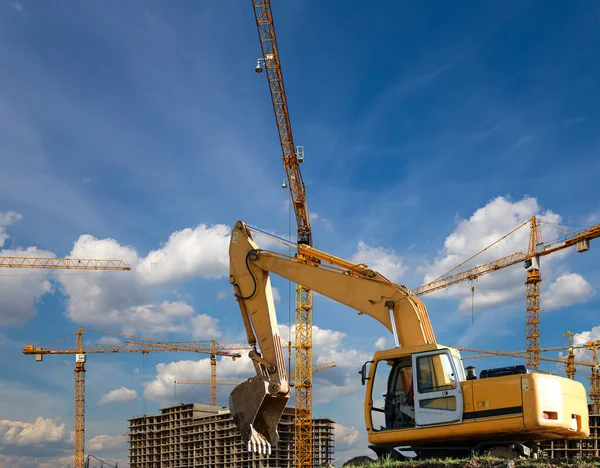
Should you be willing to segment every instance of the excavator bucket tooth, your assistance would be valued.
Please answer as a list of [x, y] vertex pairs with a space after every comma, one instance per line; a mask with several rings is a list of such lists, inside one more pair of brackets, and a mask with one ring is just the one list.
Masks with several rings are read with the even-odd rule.
[[248, 444], [248, 451], [267, 455], [271, 455], [271, 447], [277, 444], [279, 439], [277, 429], [280, 418], [289, 399], [289, 395], [275, 396], [268, 393], [269, 383], [260, 376], [256, 376], [251, 378], [234, 388], [230, 395], [229, 406], [234, 422], [241, 434], [242, 440]]

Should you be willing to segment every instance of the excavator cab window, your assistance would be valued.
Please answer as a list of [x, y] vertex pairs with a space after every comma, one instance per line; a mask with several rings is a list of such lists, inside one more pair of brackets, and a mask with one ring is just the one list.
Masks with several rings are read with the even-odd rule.
[[398, 359], [377, 362], [372, 389], [372, 405], [371, 416], [373, 431], [379, 431], [415, 428], [413, 392], [412, 363], [410, 356]]

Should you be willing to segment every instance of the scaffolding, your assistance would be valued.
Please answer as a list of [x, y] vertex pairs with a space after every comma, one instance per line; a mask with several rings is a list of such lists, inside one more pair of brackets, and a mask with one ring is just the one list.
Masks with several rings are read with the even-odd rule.
[[[248, 451], [240, 436], [227, 407], [193, 403], [183, 404], [162, 408], [160, 414], [152, 416], [143, 416], [129, 419], [128, 439], [130, 468], [186, 468], [210, 466], [217, 468], [236, 468], [240, 467], [261, 468], [279, 467], [284, 468], [293, 468], [295, 451], [294, 442], [294, 408], [285, 408], [278, 427], [280, 439], [270, 456]], [[314, 440], [313, 467], [330, 466], [333, 460], [334, 442], [334, 421], [325, 419], [313, 419], [313, 434]]]

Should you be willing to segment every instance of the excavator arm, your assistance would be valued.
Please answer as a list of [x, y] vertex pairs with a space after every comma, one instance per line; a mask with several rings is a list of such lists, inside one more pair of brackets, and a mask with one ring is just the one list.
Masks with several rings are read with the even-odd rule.
[[412, 346], [436, 343], [435, 338], [426, 308], [420, 299], [404, 286], [393, 283], [377, 272], [362, 265], [352, 263], [305, 245], [297, 246], [302, 258], [317, 259], [315, 263], [259, 249], [245, 223], [238, 221], [232, 231], [230, 241], [230, 278], [246, 330], [248, 342], [254, 349], [248, 354], [254, 364], [257, 375], [235, 388], [230, 395], [230, 410], [237, 426], [250, 451], [270, 454], [271, 446], [278, 442], [277, 425], [289, 398], [290, 388], [284, 364], [284, 358], [278, 328], [269, 274], [271, 272], [348, 306], [379, 321], [394, 335], [396, 346]]

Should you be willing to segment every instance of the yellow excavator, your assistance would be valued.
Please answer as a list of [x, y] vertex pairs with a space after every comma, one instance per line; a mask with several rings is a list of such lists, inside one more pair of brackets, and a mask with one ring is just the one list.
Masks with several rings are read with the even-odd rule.
[[380, 459], [388, 456], [403, 461], [411, 451], [419, 458], [481, 454], [515, 458], [522, 456], [538, 458], [540, 440], [589, 437], [589, 420], [586, 391], [582, 384], [563, 377], [541, 373], [522, 366], [483, 370], [478, 379], [473, 367], [464, 368], [459, 351], [437, 343], [425, 305], [406, 287], [392, 282], [363, 264], [355, 264], [302, 244], [297, 246], [302, 258], [317, 259], [314, 263], [258, 248], [246, 223], [238, 220], [230, 236], [230, 279], [252, 349], [249, 353], [257, 373], [231, 391], [229, 403], [233, 419], [250, 451], [267, 454], [278, 441], [277, 426], [290, 394], [269, 275], [276, 274], [343, 304], [382, 323], [393, 335], [395, 348], [377, 351], [359, 372], [362, 384], [366, 384], [364, 416], [370, 447]]

